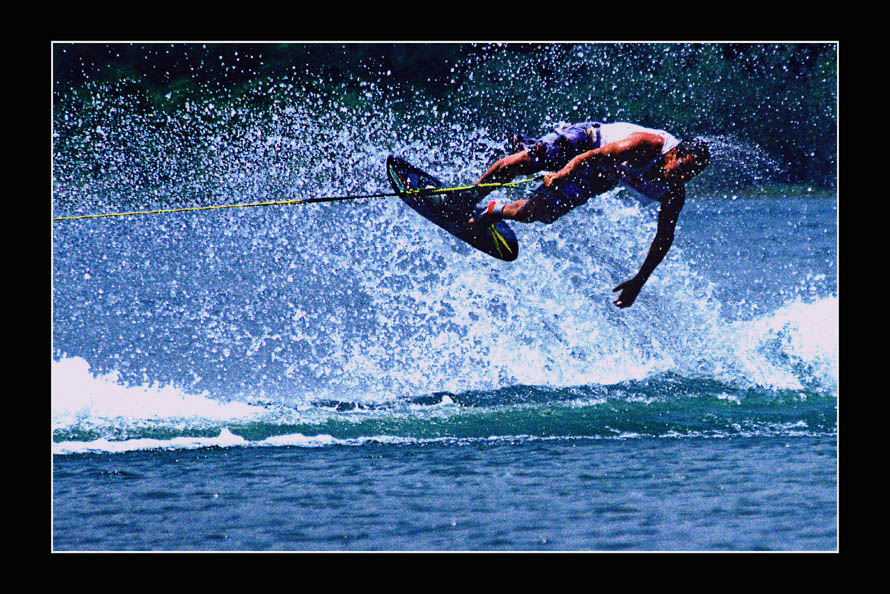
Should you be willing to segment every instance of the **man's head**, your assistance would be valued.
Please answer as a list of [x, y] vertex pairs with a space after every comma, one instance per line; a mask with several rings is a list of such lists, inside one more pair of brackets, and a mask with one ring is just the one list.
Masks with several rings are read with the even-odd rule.
[[702, 172], [710, 162], [710, 151], [706, 142], [698, 138], [693, 138], [682, 142], [665, 156], [670, 156], [673, 152], [673, 157], [669, 159], [666, 168], [670, 174], [679, 175], [682, 182], [687, 182]]

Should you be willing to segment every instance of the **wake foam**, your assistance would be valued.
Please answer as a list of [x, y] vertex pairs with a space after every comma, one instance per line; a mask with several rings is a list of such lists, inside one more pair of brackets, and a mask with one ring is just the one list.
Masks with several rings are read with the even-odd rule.
[[265, 408], [238, 402], [224, 402], [213, 399], [208, 393], [190, 394], [171, 386], [126, 386], [121, 384], [117, 373], [94, 375], [90, 371], [88, 362], [78, 356], [52, 362], [52, 377], [51, 408], [54, 429], [86, 421], [93, 425], [111, 424], [176, 423], [186, 421], [193, 425], [203, 422], [216, 423], [223, 421], [231, 422], [255, 420], [265, 414]]

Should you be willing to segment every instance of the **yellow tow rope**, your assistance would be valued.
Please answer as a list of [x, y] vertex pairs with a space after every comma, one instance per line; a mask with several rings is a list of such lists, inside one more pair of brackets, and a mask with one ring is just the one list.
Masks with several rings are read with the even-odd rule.
[[[258, 202], [224, 205], [218, 205], [137, 211], [94, 214], [58, 217], [54, 217], [52, 221], [63, 221], [144, 215], [206, 211], [227, 209], [290, 205], [376, 198], [399, 196], [399, 193], [381, 193], [376, 194], [330, 197], [321, 197], [302, 199]], [[422, 190], [408, 190], [401, 194], [415, 194], [430, 195], [485, 188], [497, 188], [516, 187], [523, 184], [539, 180], [544, 176], [539, 176], [512, 182], [479, 184], [467, 186]]]

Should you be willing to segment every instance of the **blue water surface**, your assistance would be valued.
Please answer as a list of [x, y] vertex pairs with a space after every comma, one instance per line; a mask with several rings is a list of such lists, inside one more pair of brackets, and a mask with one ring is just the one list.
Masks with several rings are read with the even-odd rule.
[[831, 436], [791, 438], [506, 440], [438, 443], [408, 446], [371, 443], [358, 447], [304, 448], [243, 448], [58, 457], [55, 467], [54, 542], [56, 549], [155, 550], [492, 550], [551, 551], [562, 550], [834, 550], [837, 545], [836, 442]]

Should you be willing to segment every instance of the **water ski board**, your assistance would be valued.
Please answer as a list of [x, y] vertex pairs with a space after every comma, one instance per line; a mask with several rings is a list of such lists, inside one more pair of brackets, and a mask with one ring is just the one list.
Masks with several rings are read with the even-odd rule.
[[481, 251], [495, 258], [505, 261], [514, 261], [518, 255], [518, 242], [512, 229], [503, 220], [488, 226], [469, 225], [466, 221], [472, 216], [474, 204], [463, 210], [455, 211], [440, 205], [440, 201], [431, 199], [423, 194], [410, 193], [411, 190], [429, 190], [446, 187], [441, 181], [400, 158], [391, 155], [387, 158], [386, 167], [388, 177], [393, 188], [404, 202], [422, 216], [454, 236]]

